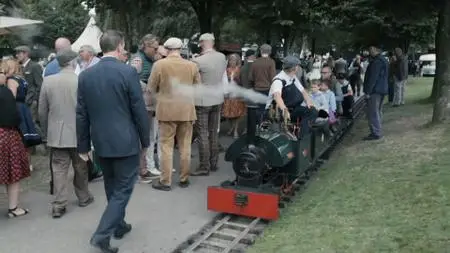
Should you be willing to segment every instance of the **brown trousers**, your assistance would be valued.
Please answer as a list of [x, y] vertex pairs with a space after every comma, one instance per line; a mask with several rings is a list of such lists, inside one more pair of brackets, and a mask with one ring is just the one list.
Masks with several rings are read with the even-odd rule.
[[67, 205], [68, 199], [68, 182], [69, 170], [71, 163], [74, 170], [74, 175], [73, 182], [75, 193], [80, 203], [88, 201], [91, 195], [88, 188], [88, 168], [86, 163], [78, 155], [76, 148], [52, 148], [51, 164], [53, 171], [54, 197], [55, 196], [54, 200], [52, 204], [54, 208], [63, 208]]
[[180, 154], [180, 181], [183, 182], [187, 181], [190, 173], [191, 151], [191, 145], [193, 126], [193, 121], [175, 121], [171, 122], [159, 121], [159, 132], [160, 136], [159, 143], [161, 146], [161, 171], [160, 182], [165, 185], [171, 185], [172, 178], [173, 160], [174, 139], [176, 137]]

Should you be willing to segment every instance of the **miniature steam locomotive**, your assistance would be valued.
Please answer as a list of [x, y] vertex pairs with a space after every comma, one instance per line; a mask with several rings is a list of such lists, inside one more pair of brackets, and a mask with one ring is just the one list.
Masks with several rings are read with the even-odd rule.
[[209, 186], [207, 194], [207, 204], [208, 210], [223, 213], [235, 214], [245, 216], [262, 218], [268, 220], [278, 219], [279, 215], [280, 201], [284, 196], [291, 195], [297, 182], [317, 161], [342, 135], [351, 123], [352, 119], [342, 120], [331, 135], [324, 134], [324, 125], [316, 125], [312, 127], [311, 133], [299, 139], [297, 135], [298, 127], [294, 124], [280, 120], [278, 116], [271, 116], [268, 121], [257, 126], [256, 121], [257, 107], [248, 105], [247, 124], [247, 134], [240, 137], [226, 150], [225, 160], [231, 163], [236, 176], [235, 180], [222, 182], [221, 186]]

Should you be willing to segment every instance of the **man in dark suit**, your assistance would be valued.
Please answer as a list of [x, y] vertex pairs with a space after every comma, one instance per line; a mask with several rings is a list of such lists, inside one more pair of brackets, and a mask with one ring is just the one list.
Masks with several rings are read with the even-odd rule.
[[124, 221], [125, 210], [131, 195], [138, 176], [140, 155], [145, 154], [149, 144], [149, 136], [150, 128], [138, 74], [132, 67], [122, 63], [119, 59], [124, 50], [124, 36], [118, 31], [111, 30], [105, 32], [100, 39], [100, 46], [104, 55], [99, 63], [81, 73], [78, 80], [77, 117], [77, 137], [78, 151], [83, 160], [88, 160], [87, 155], [91, 148], [91, 137], [96, 152], [99, 158], [99, 164], [103, 168], [104, 184], [108, 204], [103, 214], [97, 229], [91, 239], [91, 244], [99, 248], [105, 253], [117, 253], [119, 248], [110, 247], [110, 239], [113, 234], [115, 238], [120, 239], [131, 230], [131, 226]]

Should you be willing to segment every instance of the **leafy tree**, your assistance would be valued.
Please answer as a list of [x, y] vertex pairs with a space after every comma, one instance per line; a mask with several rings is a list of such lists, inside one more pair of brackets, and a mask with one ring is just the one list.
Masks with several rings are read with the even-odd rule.
[[[376, 0], [327, 0], [328, 12], [327, 12], [335, 24], [343, 30], [346, 30], [353, 35], [353, 43], [355, 47], [367, 46], [374, 43], [381, 44], [386, 48], [400, 47], [407, 51], [411, 43], [425, 44], [430, 42], [429, 34], [433, 34], [436, 28], [437, 20], [434, 16], [434, 9], [416, 3], [421, 1], [402, 1]], [[403, 4], [406, 8], [398, 8]]]
[[59, 37], [64, 36], [68, 38], [72, 41], [76, 40], [82, 32], [86, 25], [89, 18], [87, 10], [81, 5], [75, 1], [67, 0], [23, 0], [23, 6], [21, 11], [24, 17], [32, 19], [42, 20], [45, 22], [31, 29], [27, 29], [19, 35], [24, 42], [28, 42], [41, 44], [49, 48], [53, 48], [54, 40]]

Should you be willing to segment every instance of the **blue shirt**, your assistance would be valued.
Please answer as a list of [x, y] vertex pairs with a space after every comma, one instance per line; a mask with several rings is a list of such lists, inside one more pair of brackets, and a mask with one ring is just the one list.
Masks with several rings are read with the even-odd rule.
[[55, 59], [54, 59], [49, 63], [48, 63], [44, 70], [44, 71], [43, 75], [44, 77], [56, 74], [60, 72], [60, 67], [58, 61]]

